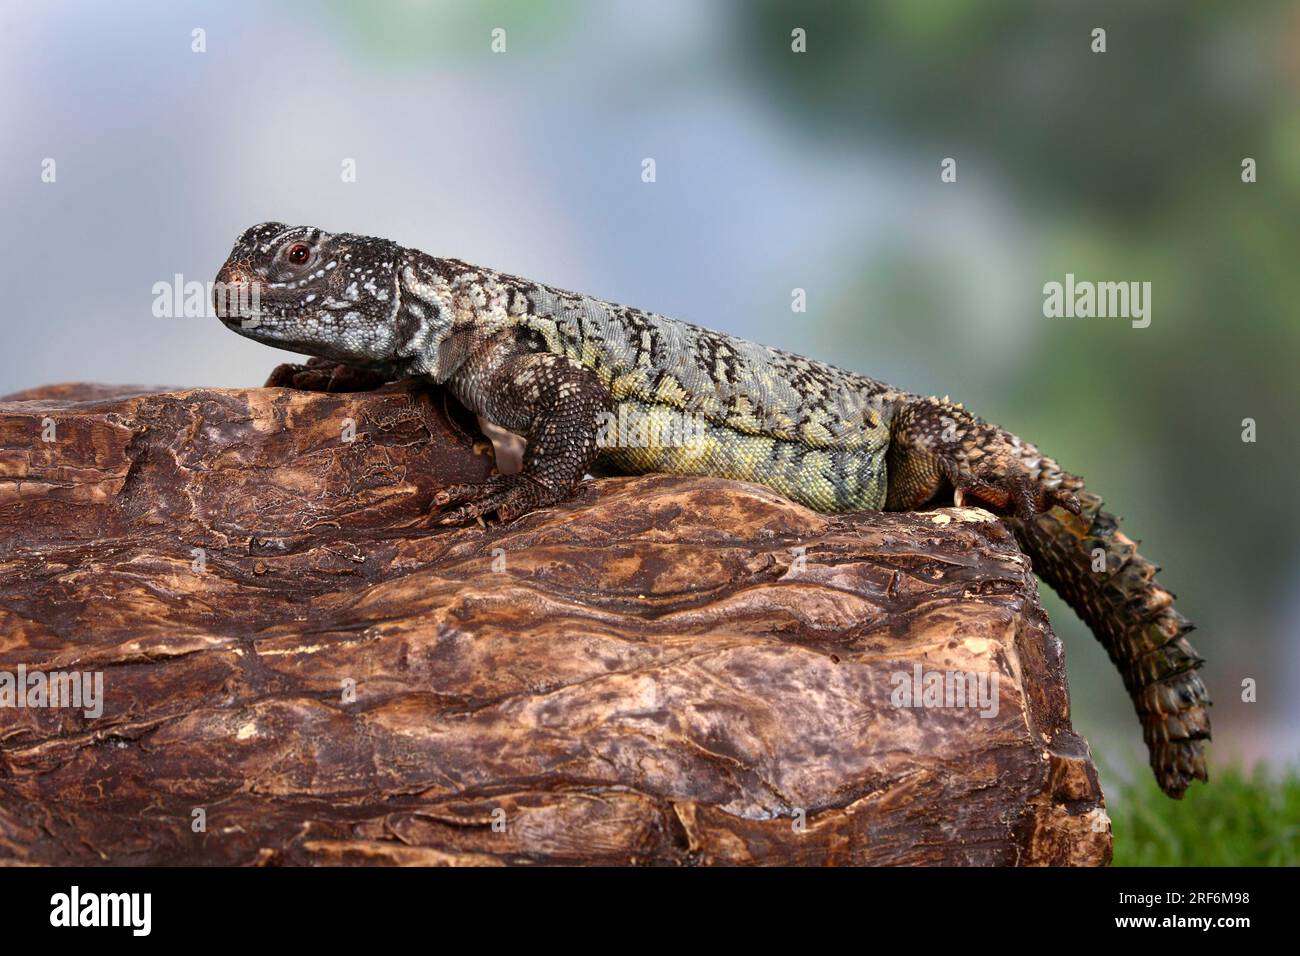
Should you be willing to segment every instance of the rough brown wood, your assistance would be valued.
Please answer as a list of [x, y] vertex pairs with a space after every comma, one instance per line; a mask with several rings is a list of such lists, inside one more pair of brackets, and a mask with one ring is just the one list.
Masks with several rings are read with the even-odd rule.
[[[1109, 826], [1087, 744], [1071, 730], [1061, 648], [1041, 611], [1029, 565], [1001, 524], [979, 510], [823, 517], [753, 485], [655, 476], [588, 482], [567, 506], [532, 514], [507, 527], [438, 529], [424, 517], [434, 490], [487, 474], [492, 458], [471, 425], [447, 422], [439, 396], [402, 385], [342, 396], [277, 389], [172, 391], [64, 386], [0, 401], [0, 671], [102, 671], [105, 703], [98, 719], [69, 708], [0, 708], [0, 860], [21, 863], [236, 863], [1101, 864], [1110, 858]], [[898, 707], [893, 675], [925, 670], [999, 673], [997, 709]]]

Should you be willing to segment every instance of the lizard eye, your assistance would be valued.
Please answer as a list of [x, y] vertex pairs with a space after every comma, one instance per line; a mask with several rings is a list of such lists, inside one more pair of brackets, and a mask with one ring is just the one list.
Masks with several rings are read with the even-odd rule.
[[308, 261], [311, 251], [309, 246], [304, 243], [295, 243], [287, 249], [286, 257], [291, 264], [300, 265]]

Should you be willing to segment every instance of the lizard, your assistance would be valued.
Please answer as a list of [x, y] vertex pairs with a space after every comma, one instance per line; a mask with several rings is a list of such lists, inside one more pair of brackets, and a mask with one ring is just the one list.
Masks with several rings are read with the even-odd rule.
[[[1141, 721], [1154, 775], [1165, 794], [1179, 799], [1194, 779], [1209, 782], [1204, 748], [1210, 738], [1209, 695], [1197, 669], [1204, 663], [1185, 637], [1193, 627], [1154, 578], [1159, 569], [1139, 553], [1100, 498], [1033, 445], [950, 400], [910, 393], [851, 371], [684, 322], [410, 248], [385, 239], [267, 221], [243, 231], [216, 277], [214, 309], [223, 323], [243, 336], [313, 358], [276, 368], [266, 385], [356, 390], [415, 376], [444, 387], [472, 413], [526, 439], [522, 471], [443, 489], [434, 497], [443, 524], [457, 524], [494, 515], [502, 523], [565, 500], [590, 471], [708, 475], [762, 484], [820, 513], [921, 509], [947, 500], [984, 506], [1006, 521], [1036, 572], [1082, 617], [1114, 662]], [[691, 441], [627, 441], [608, 432], [618, 414], [673, 435], [672, 424], [689, 421]]]

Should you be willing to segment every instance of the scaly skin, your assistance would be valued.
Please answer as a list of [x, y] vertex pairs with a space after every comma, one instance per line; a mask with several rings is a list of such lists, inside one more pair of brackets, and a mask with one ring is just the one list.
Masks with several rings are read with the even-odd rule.
[[[494, 513], [503, 521], [563, 500], [598, 461], [603, 470], [711, 475], [764, 484], [809, 507], [826, 512], [920, 508], [946, 495], [982, 504], [1003, 514], [1040, 574], [1086, 621], [1116, 662], [1140, 716], [1157, 779], [1167, 794], [1179, 798], [1193, 779], [1208, 780], [1202, 746], [1209, 739], [1208, 696], [1196, 670], [1202, 663], [1183, 637], [1191, 627], [1171, 606], [1172, 597], [1154, 582], [1154, 570], [1080, 482], [1024, 441], [944, 399], [922, 397], [813, 360], [664, 317], [399, 246], [386, 240], [267, 222], [244, 232], [216, 278], [225, 287], [257, 288], [261, 300], [255, 310], [217, 296], [218, 315], [240, 335], [316, 357], [308, 365], [280, 366], [267, 384], [338, 389], [366, 388], [402, 376], [419, 376], [444, 386], [472, 412], [528, 439], [523, 471], [440, 493], [444, 523], [458, 523]], [[649, 429], [643, 432], [610, 427], [619, 420]], [[1105, 567], [1094, 571], [1099, 548]]]

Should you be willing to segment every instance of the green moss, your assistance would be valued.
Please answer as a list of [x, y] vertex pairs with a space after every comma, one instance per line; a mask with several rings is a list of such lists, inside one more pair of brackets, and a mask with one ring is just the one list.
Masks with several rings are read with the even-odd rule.
[[1145, 774], [1140, 782], [1107, 795], [1107, 802], [1114, 833], [1114, 866], [1300, 866], [1300, 770], [1292, 768], [1277, 775], [1261, 765], [1249, 776], [1239, 768], [1216, 769], [1208, 786], [1195, 785], [1180, 802], [1168, 799]]

